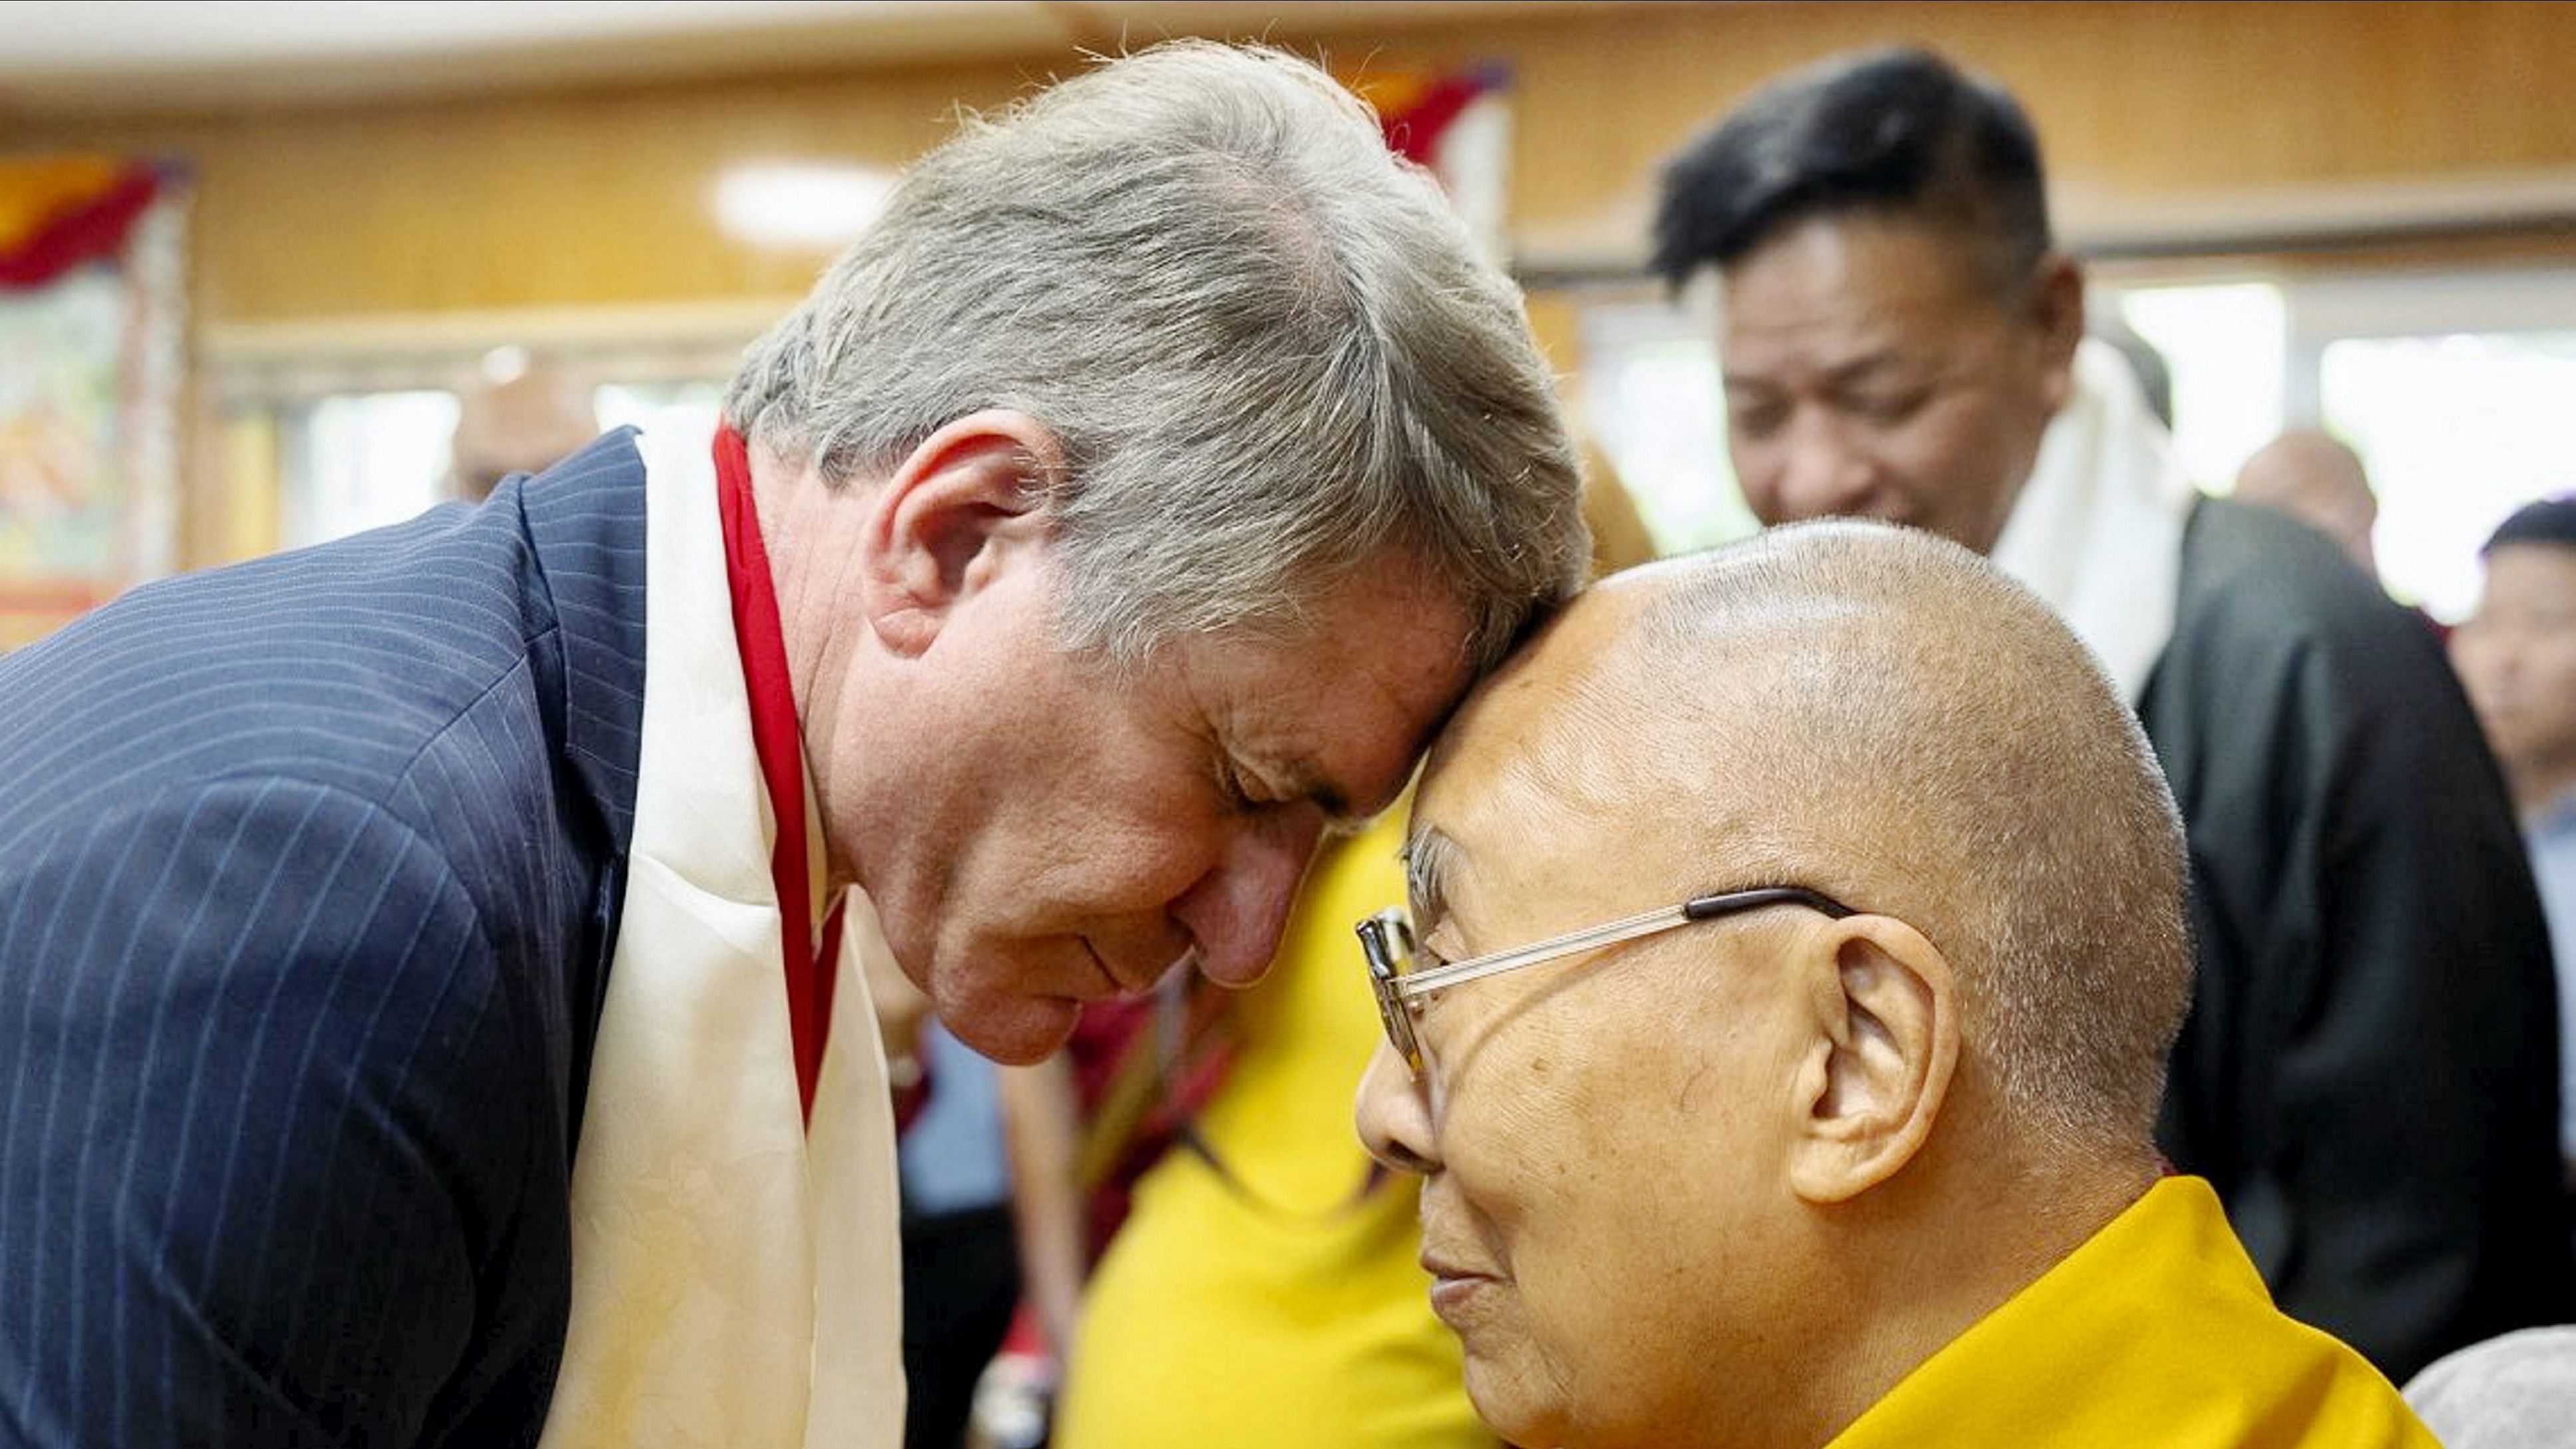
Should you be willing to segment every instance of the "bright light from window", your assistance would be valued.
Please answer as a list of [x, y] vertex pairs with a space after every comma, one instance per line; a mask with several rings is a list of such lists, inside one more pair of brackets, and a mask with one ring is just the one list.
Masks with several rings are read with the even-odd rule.
[[2118, 306], [2128, 325], [2163, 354], [2172, 376], [2175, 446], [2187, 475], [2204, 489], [2224, 491], [2248, 456], [2282, 432], [2288, 320], [2280, 289], [2266, 282], [2143, 288], [2122, 292]]
[[2576, 331], [2349, 339], [2332, 342], [2323, 351], [2319, 394], [2326, 428], [2360, 451], [2382, 508], [2373, 539], [2384, 583], [2393, 595], [2454, 623], [2474, 608], [2483, 574], [2477, 551], [2497, 524], [2519, 504], [2576, 486], [2576, 452], [2568, 447], [2568, 401], [2576, 396]]
[[650, 431], [667, 428], [677, 433], [703, 433], [711, 436], [718, 425], [725, 384], [711, 379], [654, 385], [606, 384], [594, 390], [595, 405], [603, 432], [628, 424]]
[[1684, 552], [1748, 536], [1758, 529], [1732, 474], [1721, 414], [1722, 384], [1709, 323], [1681, 307], [1660, 303], [1596, 303], [1583, 313], [1585, 419], [1662, 553]]
[[898, 178], [886, 169], [847, 163], [751, 163], [729, 168], [717, 181], [712, 203], [719, 227], [728, 235], [748, 245], [793, 250], [837, 250], [860, 237], [883, 210]]
[[453, 393], [427, 390], [327, 397], [314, 405], [307, 419], [300, 458], [289, 469], [282, 503], [281, 542], [289, 547], [315, 543], [410, 518], [443, 499], [460, 405]]

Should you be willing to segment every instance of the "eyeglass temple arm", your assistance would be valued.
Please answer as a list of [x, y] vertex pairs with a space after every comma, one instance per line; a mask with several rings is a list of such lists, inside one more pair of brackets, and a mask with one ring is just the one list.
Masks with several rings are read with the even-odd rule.
[[1394, 981], [1394, 990], [1405, 999], [1497, 974], [1540, 960], [1603, 947], [1683, 925], [1694, 919], [1685, 906], [1675, 905], [1641, 913], [1563, 937], [1481, 958], [1400, 976]]
[[1778, 904], [1801, 904], [1839, 920], [1853, 914], [1853, 910], [1819, 893], [1799, 887], [1769, 887], [1697, 898], [1679, 905], [1650, 910], [1565, 936], [1485, 957], [1397, 977], [1392, 987], [1403, 1000], [1500, 973], [1545, 959], [1605, 947], [1697, 921]]

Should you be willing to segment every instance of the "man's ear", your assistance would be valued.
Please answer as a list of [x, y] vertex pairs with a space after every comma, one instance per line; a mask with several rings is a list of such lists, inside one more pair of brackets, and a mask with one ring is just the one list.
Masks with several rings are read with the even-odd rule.
[[2050, 252], [2041, 259], [2024, 305], [2038, 344], [2044, 401], [2051, 416], [2063, 406], [2071, 392], [2073, 359], [2086, 331], [2085, 286], [2081, 264], [2061, 253]]
[[927, 648], [954, 607], [1045, 541], [1053, 522], [1046, 504], [1050, 486], [1064, 471], [1062, 446], [1051, 430], [1026, 413], [991, 408], [954, 420], [927, 438], [877, 487], [864, 537], [862, 610], [871, 627], [893, 653], [912, 656]]
[[1791, 1188], [1814, 1204], [1848, 1201], [1892, 1178], [1918, 1154], [1931, 1133], [1956, 1071], [1959, 1043], [1957, 987], [1945, 957], [1919, 932], [1890, 916], [1858, 915], [1819, 928], [1800, 948], [1797, 961], [1812, 1040], [1801, 1056], [1788, 1168]]

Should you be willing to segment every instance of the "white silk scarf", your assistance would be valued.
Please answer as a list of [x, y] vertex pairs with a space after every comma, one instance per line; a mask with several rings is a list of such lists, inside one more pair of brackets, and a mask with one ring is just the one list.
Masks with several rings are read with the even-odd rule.
[[[638, 790], [626, 896], [596, 1040], [571, 1192], [573, 1293], [564, 1355], [541, 1444], [547, 1449], [706, 1445], [738, 1449], [896, 1449], [903, 1427], [896, 1157], [885, 1062], [853, 942], [839, 954], [829, 1036], [809, 1126], [802, 1114], [782, 969], [782, 914], [770, 866], [776, 822], [762, 782], [735, 633], [709, 437], [683, 428], [640, 440], [648, 478], [646, 664]], [[823, 847], [811, 847], [813, 887], [784, 920], [809, 933], [824, 914]], [[873, 930], [872, 915], [853, 908], [847, 931]], [[805, 823], [817, 819], [808, 778]]]
[[2032, 472], [1992, 553], [1992, 561], [2046, 600], [2094, 652], [2128, 702], [2136, 704], [2172, 633], [2176, 619], [2182, 535], [2196, 491], [2182, 469], [2165, 430], [2148, 409], [2143, 390], [2123, 355], [2106, 343], [2087, 338], [2078, 348], [2069, 399], [2046, 431]]

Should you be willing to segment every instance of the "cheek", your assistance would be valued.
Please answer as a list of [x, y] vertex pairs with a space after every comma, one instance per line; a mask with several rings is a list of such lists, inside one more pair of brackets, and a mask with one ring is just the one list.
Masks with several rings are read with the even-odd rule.
[[[1222, 857], [1222, 831], [1206, 811], [1174, 798], [1082, 788], [1069, 781], [1041, 813], [1016, 813], [1018, 824], [1009, 853], [1023, 898], [1031, 903], [1053, 902], [1087, 912], [1156, 909], [1207, 874]], [[1104, 808], [1103, 801], [1118, 801], [1116, 808]]]
[[[1583, 1040], [1511, 1042], [1525, 1049], [1479, 1056], [1450, 1100], [1473, 1106], [1472, 1114], [1452, 1112], [1444, 1139], [1447, 1169], [1464, 1198], [1490, 1223], [1518, 1274], [1531, 1275], [1550, 1303], [1577, 1297], [1586, 1258], [1596, 1260], [1629, 1237], [1639, 1185], [1653, 1183], [1670, 1165], [1660, 1159], [1671, 1144], [1654, 1142], [1634, 1082]], [[1576, 1279], [1551, 1280], [1570, 1271]]]
[[1978, 400], [1965, 399], [1926, 412], [1888, 442], [1886, 452], [1906, 474], [1912, 486], [1953, 496], [1986, 492], [2006, 450], [2003, 421]]
[[[2539, 694], [2554, 701], [2567, 698], [2576, 684], [2576, 643], [2557, 639], [2549, 647], [2535, 652], [2535, 673], [2547, 680], [2547, 687]], [[2575, 700], [2568, 705], [2561, 705], [2562, 711], [2576, 704]]]
[[1774, 442], [1734, 442], [1730, 448], [1730, 459], [1739, 491], [1747, 508], [1764, 524], [1776, 524], [1789, 521], [1785, 515], [1781, 499], [1784, 470], [1784, 451]]

